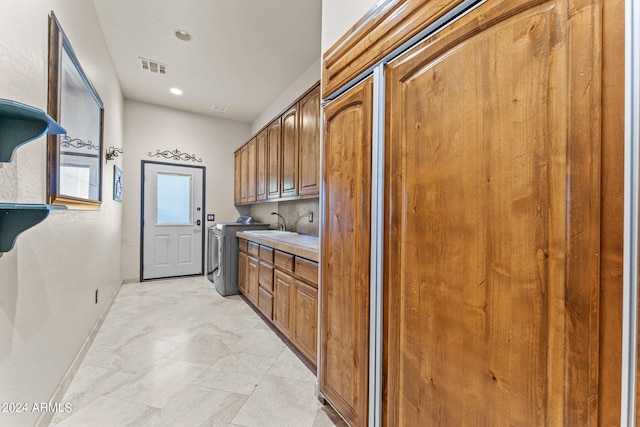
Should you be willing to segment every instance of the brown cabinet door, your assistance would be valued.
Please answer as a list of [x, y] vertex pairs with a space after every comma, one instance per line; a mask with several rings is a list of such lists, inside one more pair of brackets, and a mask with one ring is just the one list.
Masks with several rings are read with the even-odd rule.
[[372, 99], [372, 79], [368, 78], [324, 108], [324, 167], [323, 174], [326, 184], [326, 193], [322, 226], [322, 254], [321, 261], [322, 277], [321, 296], [322, 300], [320, 364], [320, 389], [324, 396], [352, 426], [366, 426], [368, 417], [369, 329], [371, 163]]
[[317, 357], [317, 324], [318, 306], [317, 301], [318, 297], [317, 293], [317, 289], [299, 280], [295, 280], [295, 288], [293, 300], [293, 327], [292, 342], [315, 366]]
[[299, 157], [298, 190], [300, 195], [314, 195], [319, 194], [320, 166], [320, 94], [320, 89], [317, 87], [303, 98], [299, 103], [299, 113], [300, 117], [299, 124]]
[[294, 285], [294, 279], [289, 275], [275, 268], [274, 273], [274, 308], [273, 323], [287, 338], [291, 339], [292, 317], [292, 296]]
[[241, 204], [241, 197], [242, 175], [242, 152], [243, 151], [239, 150], [234, 153], [234, 204]]
[[259, 286], [258, 291], [258, 302], [257, 306], [260, 311], [266, 318], [272, 321], [273, 317], [273, 295], [267, 290], [261, 286]]
[[256, 165], [257, 145], [256, 138], [253, 138], [247, 145], [247, 167], [248, 171], [247, 182], [247, 201], [248, 203], [256, 201]]
[[[600, 80], [599, 67], [601, 18], [598, 2], [506, 0], [487, 2], [393, 62], [387, 69], [386, 178], [384, 313], [383, 417], [387, 426], [470, 425], [597, 426], [599, 213], [600, 163], [599, 103]], [[326, 212], [344, 214], [335, 205]], [[325, 255], [334, 272], [336, 264]]]
[[259, 275], [259, 259], [252, 257], [247, 257], [247, 273], [246, 288], [247, 292], [245, 294], [248, 299], [252, 303], [257, 307], [258, 299]]
[[256, 201], [267, 200], [267, 189], [268, 181], [267, 183], [268, 159], [268, 135], [267, 130], [264, 130], [256, 136], [256, 142]]
[[272, 265], [264, 261], [260, 261], [259, 268], [259, 282], [260, 286], [270, 292], [273, 292], [273, 281], [274, 269]]
[[248, 188], [249, 174], [249, 167], [248, 146], [246, 143], [240, 150], [241, 165], [240, 168], [241, 177], [240, 182], [240, 203], [247, 203]]
[[280, 197], [280, 182], [281, 160], [281, 121], [279, 117], [269, 125], [267, 129], [267, 161], [268, 165], [267, 170], [267, 199], [276, 199]]
[[298, 160], [298, 124], [297, 105], [294, 105], [286, 112], [281, 116], [282, 124], [282, 150], [281, 179], [280, 186], [281, 197], [289, 197], [298, 195], [297, 184]]
[[247, 296], [248, 292], [247, 279], [248, 257], [246, 253], [240, 252], [238, 260], [238, 287], [240, 292], [246, 296]]

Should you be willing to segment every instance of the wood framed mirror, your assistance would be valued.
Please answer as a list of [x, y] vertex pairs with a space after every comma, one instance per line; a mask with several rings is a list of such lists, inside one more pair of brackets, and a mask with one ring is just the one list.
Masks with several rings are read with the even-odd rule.
[[65, 205], [72, 208], [89, 209], [99, 209], [102, 201], [102, 177], [103, 127], [104, 109], [103, 104], [93, 85], [84, 72], [60, 24], [52, 10], [49, 20], [48, 114], [68, 131], [65, 135], [49, 135], [48, 144], [47, 203]]

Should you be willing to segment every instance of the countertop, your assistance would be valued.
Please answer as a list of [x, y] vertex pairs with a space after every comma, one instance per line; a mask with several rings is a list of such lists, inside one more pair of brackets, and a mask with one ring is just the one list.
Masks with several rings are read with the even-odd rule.
[[319, 252], [320, 244], [319, 237], [315, 236], [300, 234], [278, 235], [254, 235], [241, 231], [236, 232], [237, 237], [251, 241], [298, 256], [317, 262], [319, 261]]

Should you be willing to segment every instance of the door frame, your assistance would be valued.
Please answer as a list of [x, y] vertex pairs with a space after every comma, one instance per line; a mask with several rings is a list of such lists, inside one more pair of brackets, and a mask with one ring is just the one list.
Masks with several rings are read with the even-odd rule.
[[145, 165], [150, 164], [161, 165], [175, 167], [182, 167], [202, 170], [202, 208], [200, 218], [202, 226], [201, 247], [202, 246], [200, 263], [201, 263], [200, 273], [196, 274], [180, 276], [172, 276], [175, 277], [187, 277], [202, 276], [206, 274], [204, 265], [205, 255], [205, 226], [206, 186], [206, 166], [174, 164], [174, 163], [141, 160], [141, 177], [140, 200], [140, 259], [139, 266], [140, 282], [169, 279], [170, 277], [145, 279], [143, 275], [144, 247], [144, 229], [145, 201], [145, 193], [144, 189], [145, 183]]

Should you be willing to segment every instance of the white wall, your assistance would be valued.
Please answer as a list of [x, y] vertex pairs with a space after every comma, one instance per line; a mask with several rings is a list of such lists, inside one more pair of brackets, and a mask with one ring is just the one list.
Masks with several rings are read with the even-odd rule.
[[320, 80], [321, 72], [321, 62], [319, 57], [315, 62], [282, 93], [251, 125], [251, 135], [255, 135], [262, 128], [269, 123], [280, 114], [283, 110]]
[[[223, 120], [139, 102], [126, 100], [124, 110], [124, 152], [123, 197], [124, 208], [123, 219], [123, 277], [125, 281], [139, 281], [140, 260], [141, 160], [159, 161], [178, 164], [206, 166], [206, 213], [213, 213], [217, 222], [235, 221], [239, 215], [233, 204], [234, 178], [234, 151], [250, 137], [250, 124]], [[155, 153], [157, 149], [164, 150], [179, 150], [202, 158], [202, 163], [179, 161], [148, 157], [149, 152]]]
[[[122, 205], [111, 200], [113, 161], [103, 167], [103, 203], [100, 211], [55, 211], [43, 222], [20, 235], [14, 249], [0, 258], [0, 402], [22, 402], [31, 404], [49, 401], [121, 279], [121, 217]], [[104, 146], [122, 146], [122, 120], [123, 98], [92, 2], [83, 0], [23, 0], [15, 2], [5, 2], [0, 15], [0, 97], [22, 102], [47, 111], [48, 14], [51, 10], [55, 12], [79, 60], [103, 101], [105, 109]], [[11, 164], [0, 164], [0, 202], [44, 203], [46, 199], [46, 138], [41, 138], [18, 148]], [[40, 413], [9, 414], [0, 412], [0, 425], [29, 426], [35, 423]], [[94, 293], [97, 288], [100, 293], [100, 302], [94, 305]]]
[[322, 42], [321, 51], [323, 54], [378, 3], [378, 0], [322, 0]]

